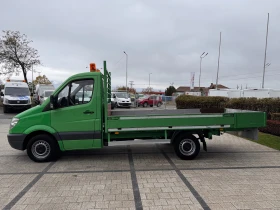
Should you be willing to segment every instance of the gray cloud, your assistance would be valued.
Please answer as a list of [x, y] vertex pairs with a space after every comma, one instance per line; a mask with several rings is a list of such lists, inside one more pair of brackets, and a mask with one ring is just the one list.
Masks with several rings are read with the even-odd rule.
[[222, 41], [219, 83], [235, 88], [237, 84], [252, 87], [259, 87], [262, 80], [262, 75], [267, 13], [270, 12], [270, 21], [267, 60], [272, 65], [267, 68], [267, 76], [265, 82], [265, 87], [278, 88], [280, 75], [278, 71], [280, 64], [278, 60], [280, 44], [279, 40], [280, 30], [278, 26], [280, 18], [280, 2], [276, 0], [263, 1], [251, 0], [220, 1], [214, 0], [197, 1], [185, 0], [162, 1], [134, 0], [112, 1], [79, 1], [53, 0], [45, 2], [31, 0], [27, 2], [15, 1], [2, 1], [0, 11], [0, 19], [5, 20], [1, 25], [3, 30], [18, 30], [26, 34], [34, 41], [33, 45], [38, 49], [45, 67], [39, 69], [53, 80], [62, 81], [72, 74], [87, 71], [86, 67], [91, 62], [96, 62], [98, 66], [102, 66], [102, 61], [107, 60], [109, 69], [112, 73], [114, 85], [125, 85], [125, 58], [118, 62], [124, 55], [124, 49], [128, 54], [128, 80], [133, 80], [137, 87], [147, 87], [149, 74], [151, 72], [151, 83], [154, 88], [163, 89], [173, 82], [175, 86], [189, 85], [190, 72], [196, 72], [195, 85], [198, 85], [199, 63], [199, 57], [204, 50], [210, 54], [202, 60], [202, 85], [209, 86], [211, 82], [215, 82], [216, 78], [219, 36], [219, 32], [222, 31]]

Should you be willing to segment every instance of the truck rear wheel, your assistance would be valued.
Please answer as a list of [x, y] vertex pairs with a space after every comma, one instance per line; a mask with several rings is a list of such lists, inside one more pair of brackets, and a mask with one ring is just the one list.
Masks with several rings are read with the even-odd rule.
[[176, 138], [174, 142], [174, 150], [178, 157], [184, 160], [191, 160], [193, 159], [199, 154], [200, 150], [200, 144], [198, 140], [193, 135], [187, 134], [182, 134], [177, 137]]
[[59, 157], [60, 153], [60, 151], [59, 147], [57, 143], [51, 136], [44, 134], [39, 134], [41, 135], [37, 135], [31, 138], [27, 145], [27, 153], [30, 159], [36, 162], [48, 162], [54, 160], [55, 160]]

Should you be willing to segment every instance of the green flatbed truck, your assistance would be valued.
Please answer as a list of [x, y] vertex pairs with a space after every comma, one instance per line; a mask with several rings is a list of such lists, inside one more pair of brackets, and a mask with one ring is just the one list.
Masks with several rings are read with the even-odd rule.
[[27, 150], [27, 154], [33, 161], [40, 162], [47, 162], [58, 158], [63, 151], [92, 149], [108, 146], [111, 141], [120, 141], [138, 139], [164, 139], [169, 140], [174, 145], [174, 149], [177, 155], [182, 159], [194, 159], [198, 154], [200, 150], [200, 141], [207, 151], [205, 139], [212, 139], [212, 135], [219, 135], [223, 132], [235, 132], [241, 135], [247, 135], [247, 137], [257, 137], [257, 128], [262, 127], [266, 125], [266, 114], [262, 112], [258, 112], [226, 109], [223, 113], [203, 113], [200, 109], [187, 110], [160, 110], [156, 111], [132, 110], [128, 110], [114, 111], [110, 110], [111, 90], [111, 73], [107, 72], [106, 61], [104, 61], [103, 74], [99, 71], [92, 71], [78, 74], [70, 77], [58, 88], [54, 92], [42, 105], [38, 105], [15, 116], [11, 121], [8, 137], [8, 141], [11, 147], [20, 150]]

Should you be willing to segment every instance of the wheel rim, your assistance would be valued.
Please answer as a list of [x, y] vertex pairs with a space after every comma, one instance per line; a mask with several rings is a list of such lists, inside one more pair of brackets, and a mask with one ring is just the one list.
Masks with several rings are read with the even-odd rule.
[[148, 104], [146, 103], [144, 103], [144, 107], [147, 107]]
[[35, 142], [34, 143], [32, 146], [31, 151], [34, 157], [38, 158], [39, 159], [43, 159], [47, 157], [50, 153], [51, 149], [49, 143], [43, 140], [39, 140]]
[[182, 154], [188, 156], [192, 155], [195, 151], [196, 150], [196, 146], [194, 141], [189, 139], [185, 139], [181, 141], [179, 145], [179, 149]]

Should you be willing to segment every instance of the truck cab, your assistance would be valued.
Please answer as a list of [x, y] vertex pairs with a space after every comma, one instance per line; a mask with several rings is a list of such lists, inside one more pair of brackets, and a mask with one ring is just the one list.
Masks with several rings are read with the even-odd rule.
[[26, 82], [25, 81], [13, 80], [7, 80], [3, 92], [1, 92], [1, 94], [3, 98], [3, 113], [7, 113], [13, 110], [26, 110], [30, 108], [31, 108], [31, 101], [29, 88]]

